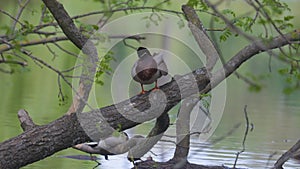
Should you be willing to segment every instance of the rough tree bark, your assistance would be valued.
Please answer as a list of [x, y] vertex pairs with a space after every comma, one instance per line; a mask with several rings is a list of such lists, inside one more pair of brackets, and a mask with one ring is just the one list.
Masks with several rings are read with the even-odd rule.
[[[219, 70], [212, 74], [212, 79], [211, 81], [205, 68], [200, 68], [183, 76], [178, 77], [160, 88], [162, 90], [155, 91], [142, 95], [138, 95], [131, 98], [120, 103], [95, 110], [85, 113], [78, 112], [63, 116], [47, 125], [33, 127], [24, 132], [20, 135], [0, 143], [0, 168], [18, 168], [42, 159], [71, 146], [94, 139], [99, 139], [104, 138], [112, 132], [113, 128], [123, 130], [130, 128], [144, 122], [158, 117], [167, 112], [183, 99], [198, 92], [199, 94], [207, 92], [232, 73], [244, 62], [253, 56], [264, 51], [284, 46], [292, 42], [300, 40], [300, 30], [296, 30], [282, 37], [281, 35], [268, 42], [256, 41], [242, 49], [225, 64], [223, 69]], [[48, 7], [51, 6], [51, 1], [43, 0]], [[53, 6], [50, 8], [56, 8], [61, 9], [61, 6]], [[258, 44], [263, 44], [263, 47]], [[79, 103], [83, 105], [86, 103]]]

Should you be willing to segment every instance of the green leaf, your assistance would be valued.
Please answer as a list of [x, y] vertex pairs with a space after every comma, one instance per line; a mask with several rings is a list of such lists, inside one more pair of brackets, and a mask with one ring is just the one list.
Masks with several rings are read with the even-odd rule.
[[248, 88], [249, 91], [254, 92], [260, 92], [262, 88], [260, 85], [250, 85]]
[[187, 3], [188, 6], [195, 7], [199, 4], [199, 0], [189, 0]]
[[285, 21], [289, 21], [293, 19], [294, 17], [295, 16], [287, 15], [289, 16], [285, 16], [284, 19]]
[[221, 41], [225, 42], [228, 38], [229, 37], [232, 35], [231, 31], [228, 29], [226, 29], [220, 36], [220, 42], [223, 42]]
[[236, 15], [233, 11], [229, 9], [226, 9], [221, 12], [226, 15], [227, 14], [228, 14], [232, 15], [233, 19], [234, 17], [235, 19]]
[[110, 51], [100, 59], [98, 69], [95, 76], [96, 78], [95, 82], [100, 85], [104, 85], [104, 82], [102, 81], [102, 77], [104, 73], [108, 73], [109, 74], [113, 71], [111, 67], [110, 66], [110, 61], [114, 60], [113, 56], [113, 52]]
[[287, 68], [282, 68], [284, 69], [279, 69], [278, 72], [279, 74], [284, 75], [288, 73], [289, 71], [289, 69]]
[[283, 94], [289, 95], [294, 92], [294, 89], [290, 87], [286, 87], [287, 88], [284, 88], [283, 92], [285, 93]]

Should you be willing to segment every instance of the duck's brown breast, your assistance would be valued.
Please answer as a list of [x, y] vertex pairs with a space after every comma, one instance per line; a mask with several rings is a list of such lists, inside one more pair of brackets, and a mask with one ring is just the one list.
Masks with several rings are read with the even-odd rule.
[[146, 81], [145, 82], [150, 80], [154, 77], [152, 76], [155, 76], [158, 70], [156, 69], [158, 68], [147, 68], [149, 69], [145, 69], [139, 72], [138, 72], [136, 76], [142, 81]]

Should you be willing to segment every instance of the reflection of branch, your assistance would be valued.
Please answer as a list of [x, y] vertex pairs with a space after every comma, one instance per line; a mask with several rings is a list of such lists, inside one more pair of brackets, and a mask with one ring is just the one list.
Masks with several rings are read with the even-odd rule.
[[[241, 123], [238, 123], [236, 124], [227, 132], [221, 136], [217, 138], [210, 141], [210, 144], [211, 145], [217, 144], [219, 142], [225, 139], [230, 136], [240, 127]], [[202, 145], [200, 146], [193, 150], [194, 151], [190, 153], [190, 156], [192, 156], [200, 152], [208, 146], [209, 146], [209, 145], [204, 145], [202, 146]], [[198, 144], [200, 144], [199, 142]]]
[[296, 144], [295, 144], [286, 152], [278, 159], [274, 165], [274, 169], [282, 169], [282, 167], [286, 161], [290, 159], [290, 158], [295, 156], [296, 152], [300, 150], [300, 139], [299, 139]]
[[266, 165], [265, 169], [266, 167], [267, 169], [271, 160], [277, 153], [276, 151], [274, 152], [273, 153], [269, 155]]
[[250, 129], [249, 128], [250, 125], [248, 117], [247, 109], [247, 105], [245, 105], [244, 110], [245, 117], [246, 121], [246, 127], [243, 140], [242, 145], [242, 150], [238, 152], [237, 152], [235, 161], [233, 167], [234, 168], [236, 168], [236, 165], [239, 155], [245, 151], [245, 144], [248, 133]]
[[241, 123], [238, 123], [234, 125], [231, 130], [228, 131], [228, 132], [221, 136], [211, 141], [211, 144], [215, 144], [223, 140], [227, 137], [233, 134], [241, 125]]

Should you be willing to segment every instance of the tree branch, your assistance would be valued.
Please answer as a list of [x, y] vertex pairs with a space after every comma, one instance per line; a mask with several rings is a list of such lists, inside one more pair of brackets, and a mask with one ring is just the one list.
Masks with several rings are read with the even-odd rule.
[[206, 57], [206, 67], [209, 72], [212, 70], [216, 63], [219, 58], [219, 55], [217, 50], [214, 44], [211, 40], [207, 34], [205, 29], [201, 21], [193, 8], [187, 5], [183, 5], [182, 8], [183, 11], [188, 21], [189, 21], [189, 25], [188, 25], [198, 45]]
[[78, 94], [73, 98], [73, 102], [69, 109], [67, 113], [69, 114], [75, 112], [81, 112], [87, 103], [87, 101], [92, 85], [93, 84], [85, 79], [93, 79], [95, 74], [98, 60], [97, 50], [92, 42], [80, 32], [80, 31], [75, 25], [73, 21], [64, 8], [62, 4], [55, 0], [42, 0], [52, 14], [58, 23], [64, 33], [72, 42], [76, 46], [83, 51], [83, 53], [87, 55], [84, 59], [84, 65], [81, 74], [79, 85]]
[[273, 169], [281, 169], [284, 167], [282, 167], [286, 161], [290, 159], [290, 158], [295, 156], [296, 152], [300, 150], [300, 139], [299, 139], [296, 144], [293, 145], [288, 151], [283, 154], [282, 155], [276, 162], [274, 165]]
[[233, 73], [236, 70], [246, 61], [257, 54], [268, 51], [272, 49], [278, 48], [283, 46], [288, 45], [292, 42], [300, 41], [300, 28], [289, 33], [275, 37], [271, 40], [267, 41], [263, 40], [258, 40], [254, 41], [249, 45], [245, 47], [241, 50], [226, 63], [223, 67], [223, 69], [218, 70], [213, 76], [211, 82], [212, 80], [212, 87], [213, 87], [221, 82], [224, 78], [223, 76], [227, 77]]

